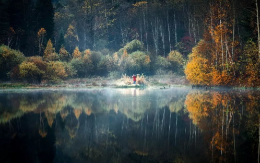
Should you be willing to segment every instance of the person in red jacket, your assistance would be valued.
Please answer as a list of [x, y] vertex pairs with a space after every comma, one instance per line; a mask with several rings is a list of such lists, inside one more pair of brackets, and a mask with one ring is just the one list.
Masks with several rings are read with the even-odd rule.
[[133, 83], [136, 84], [136, 75], [133, 74], [132, 79], [133, 77]]

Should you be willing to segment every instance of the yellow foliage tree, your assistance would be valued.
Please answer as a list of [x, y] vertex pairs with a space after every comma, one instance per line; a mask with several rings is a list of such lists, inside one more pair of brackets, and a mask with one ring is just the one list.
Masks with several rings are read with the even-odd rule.
[[74, 59], [75, 58], [81, 59], [82, 58], [81, 53], [82, 52], [80, 52], [78, 47], [76, 47], [72, 55]]
[[43, 55], [44, 60], [49, 61], [53, 61], [58, 60], [58, 56], [56, 52], [55, 54], [55, 48], [53, 48], [53, 45], [50, 39], [49, 39], [47, 43], [47, 45], [44, 52], [44, 57]]
[[65, 79], [68, 75], [66, 71], [66, 69], [64, 63], [59, 61], [52, 61], [48, 63], [47, 68], [47, 72], [46, 72], [44, 77], [48, 80], [54, 82], [58, 81], [62, 79]]
[[191, 55], [190, 60], [186, 66], [185, 72], [186, 76], [186, 77], [192, 84], [201, 85], [209, 85], [211, 80], [210, 67], [206, 58], [204, 58], [197, 56], [192, 57]]
[[203, 85], [209, 85], [213, 83], [211, 83], [212, 77], [212, 72], [211, 74], [212, 69], [212, 65], [210, 62], [209, 56], [208, 55], [209, 52], [205, 46], [207, 44], [206, 41], [202, 40], [198, 43], [198, 45], [192, 49], [192, 53], [189, 56], [189, 60], [186, 66], [185, 70], [186, 78], [192, 83], [190, 84]]
[[35, 64], [36, 63], [30, 62], [25, 61], [24, 63], [23, 61], [23, 63], [19, 65], [20, 74], [21, 78], [28, 79], [29, 79], [36, 80], [34, 79], [40, 80], [41, 76], [45, 73], [43, 71], [38, 68]]

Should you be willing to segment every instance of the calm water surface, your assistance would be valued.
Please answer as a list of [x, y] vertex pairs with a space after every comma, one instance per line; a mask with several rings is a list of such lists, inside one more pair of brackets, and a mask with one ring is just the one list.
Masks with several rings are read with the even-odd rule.
[[101, 89], [77, 90], [13, 91], [0, 92], [0, 163], [19, 162], [50, 162], [79, 163], [83, 162], [96, 163], [144, 163], [148, 162], [159, 163], [219, 162], [258, 162], [260, 149], [259, 145], [260, 111], [260, 92], [254, 91], [210, 90], [198, 90], [187, 88], [171, 88], [167, 89], [148, 89], [144, 90], [134, 89]]

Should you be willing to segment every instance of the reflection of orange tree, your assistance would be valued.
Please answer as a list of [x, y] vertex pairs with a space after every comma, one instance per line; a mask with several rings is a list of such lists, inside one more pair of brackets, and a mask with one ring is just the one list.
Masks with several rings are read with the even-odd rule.
[[[204, 134], [206, 138], [212, 153], [214, 153], [215, 160], [216, 159], [222, 160], [226, 159], [224, 154], [229, 154], [234, 152], [232, 147], [234, 142], [234, 135], [238, 133], [236, 129], [230, 125], [234, 117], [234, 111], [238, 109], [234, 105], [233, 97], [232, 93], [226, 94], [228, 93], [210, 92], [197, 92], [192, 92], [187, 95], [185, 103], [188, 112], [190, 117], [197, 126], [203, 131], [211, 131]], [[233, 132], [233, 137], [230, 133], [230, 131]]]

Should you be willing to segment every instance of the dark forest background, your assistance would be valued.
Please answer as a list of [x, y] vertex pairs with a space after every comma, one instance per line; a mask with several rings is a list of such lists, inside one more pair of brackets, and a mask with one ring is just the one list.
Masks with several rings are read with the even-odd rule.
[[[198, 53], [203, 55], [195, 55], [203, 58], [206, 65], [197, 65], [203, 67], [208, 66], [207, 70], [198, 69], [205, 80], [199, 82], [193, 74], [191, 82], [197, 84], [238, 84], [241, 77], [260, 76], [258, 72], [258, 63], [252, 61], [260, 54], [257, 50], [259, 34], [257, 17], [258, 7], [257, 1], [237, 0], [161, 0], [145, 1], [123, 0], [22, 0], [0, 0], [0, 43], [23, 53], [25, 57], [38, 56], [47, 61], [64, 61], [69, 62], [76, 58], [82, 60], [91, 54], [89, 62], [93, 65], [84, 69], [89, 72], [79, 72], [82, 68], [78, 68], [72, 62], [71, 75], [82, 77], [95, 74], [100, 75], [107, 75], [115, 70], [115, 66], [123, 67], [123, 62], [126, 66], [120, 72], [137, 73], [155, 74], [170, 71], [188, 76], [192, 73], [189, 68], [196, 69], [193, 64], [189, 67], [187, 63], [198, 62], [192, 57], [187, 56], [192, 53], [192, 48], [200, 49]], [[1, 75], [4, 79], [12, 76], [21, 77], [21, 74], [9, 73], [9, 76]], [[108, 66], [109, 55], [114, 62], [114, 69]], [[252, 71], [247, 69], [249, 64], [256, 65]], [[128, 54], [133, 61], [123, 61]], [[75, 49], [80, 52], [80, 57], [75, 56]], [[148, 64], [139, 66], [138, 61]], [[204, 52], [200, 47], [207, 49], [212, 49]], [[64, 60], [61, 55], [69, 55]], [[61, 54], [62, 49], [67, 54]], [[247, 60], [249, 54], [251, 61]], [[226, 77], [225, 81], [219, 81]], [[50, 49], [48, 53], [45, 48]], [[101, 64], [106, 64], [102, 68]], [[137, 65], [141, 69], [136, 69]], [[83, 64], [86, 65], [86, 59]]]

